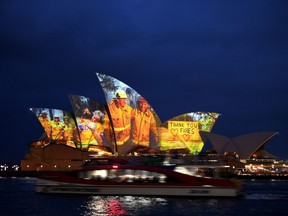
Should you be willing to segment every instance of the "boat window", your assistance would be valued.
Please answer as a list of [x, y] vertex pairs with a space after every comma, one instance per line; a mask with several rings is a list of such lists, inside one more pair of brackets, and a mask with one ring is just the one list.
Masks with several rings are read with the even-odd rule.
[[88, 172], [82, 171], [80, 172], [79, 173], [79, 178], [85, 179], [89, 179], [88, 176], [90, 176], [86, 173]]
[[113, 160], [115, 159], [103, 158], [96, 158], [98, 159], [93, 159], [86, 161], [83, 165], [84, 167], [91, 166], [104, 165], [121, 164], [125, 164], [128, 162], [125, 160], [117, 159]]
[[138, 182], [149, 182], [166, 183], [167, 181], [172, 182], [176, 182], [176, 181], [169, 178], [168, 179], [166, 175], [160, 173], [152, 172], [144, 170], [121, 169], [119, 169], [103, 170], [99, 170], [83, 171], [79, 172], [79, 178], [82, 178], [88, 180], [106, 181], [119, 182], [125, 182], [129, 183]]
[[106, 159], [99, 160], [101, 159], [97, 160], [92, 160], [88, 161], [83, 165], [85, 166], [89, 166], [104, 165], [108, 165], [111, 163]]
[[79, 172], [79, 178], [90, 180], [90, 179], [99, 180], [106, 180], [107, 176], [107, 170], [93, 170], [89, 171], [83, 171]]

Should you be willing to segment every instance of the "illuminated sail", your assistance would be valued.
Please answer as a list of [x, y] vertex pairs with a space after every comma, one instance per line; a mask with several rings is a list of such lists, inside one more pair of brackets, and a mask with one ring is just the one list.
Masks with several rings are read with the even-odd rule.
[[158, 116], [147, 100], [132, 88], [124, 83], [110, 76], [103, 74], [97, 73], [97, 76], [103, 89], [108, 106], [109, 112], [115, 135], [115, 140], [117, 145], [117, 151], [120, 155], [124, 155], [132, 151], [137, 148], [138, 150], [142, 148], [145, 149], [158, 148], [158, 140], [157, 128], [162, 124]]
[[106, 109], [104, 105], [92, 99], [83, 96], [75, 95], [69, 95], [69, 98], [74, 111], [75, 116], [78, 130], [80, 135], [79, 149], [93, 151], [97, 148], [97, 152], [101, 146], [110, 148], [113, 152], [113, 144], [111, 124], [110, 124]]
[[188, 149], [191, 154], [196, 154], [200, 153], [204, 145], [204, 143], [201, 138], [199, 131], [205, 131], [210, 132], [219, 115], [218, 113], [206, 112], [192, 112], [177, 116], [163, 123], [161, 127], [158, 128], [159, 132], [159, 141], [160, 149], [164, 151], [166, 150], [179, 149]]
[[[192, 154], [196, 154], [200, 153], [204, 145], [199, 132], [202, 131], [210, 132], [219, 115], [218, 113], [208, 112], [195, 112], [187, 113], [174, 117], [163, 123], [148, 101], [132, 88], [126, 84], [110, 76], [104, 74], [96, 73], [104, 93], [108, 105], [103, 105], [96, 101], [86, 97], [77, 95], [70, 95], [69, 98], [74, 111], [74, 116], [70, 113], [60, 110], [44, 108], [35, 108], [31, 110], [36, 114], [44, 129], [47, 137], [49, 141], [63, 142], [76, 144], [77, 148], [85, 151], [101, 153], [100, 151], [111, 154], [125, 155], [135, 152], [149, 153], [153, 152], [177, 150], [182, 149], [188, 150]], [[70, 124], [73, 129], [73, 136], [63, 135], [64, 120]]]
[[50, 143], [65, 144], [70, 146], [72, 147], [76, 147], [77, 142], [79, 141], [79, 137], [74, 118], [73, 119], [73, 114], [63, 110], [46, 108], [31, 108], [31, 111], [36, 115], [44, 130], [46, 134], [48, 142]]

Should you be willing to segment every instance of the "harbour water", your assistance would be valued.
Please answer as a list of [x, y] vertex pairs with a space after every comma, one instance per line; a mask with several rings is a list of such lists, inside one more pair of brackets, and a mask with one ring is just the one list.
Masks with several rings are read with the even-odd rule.
[[43, 215], [52, 216], [57, 215], [74, 216], [100, 216], [147, 215], [151, 216], [170, 215], [203, 215], [207, 216], [212, 215], [243, 215], [247, 216], [254, 215], [288, 215], [288, 180], [245, 180], [246, 186], [245, 196], [241, 198], [210, 199], [204, 198], [177, 198], [155, 197], [113, 196], [64, 195], [45, 195], [35, 193], [34, 186], [34, 178], [29, 178], [19, 177], [15, 178], [7, 177], [2, 177], [0, 180], [0, 200], [1, 206], [0, 215], [42, 216]]

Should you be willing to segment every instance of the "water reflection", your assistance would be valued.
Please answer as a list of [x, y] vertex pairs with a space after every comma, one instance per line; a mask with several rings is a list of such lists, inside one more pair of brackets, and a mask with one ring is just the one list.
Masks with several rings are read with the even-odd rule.
[[168, 198], [154, 197], [128, 196], [90, 196], [88, 200], [82, 207], [85, 216], [104, 216], [141, 215], [145, 214], [149, 212], [150, 215], [160, 215], [170, 213], [173, 215], [189, 215], [193, 213], [202, 212], [203, 214], [211, 212], [216, 212], [220, 213], [223, 209], [228, 209], [233, 208], [236, 200], [214, 199], [184, 199], [173, 197]]
[[87, 202], [83, 207], [85, 209], [84, 214], [86, 216], [112, 216], [131, 215], [135, 215], [137, 211], [144, 208], [153, 207], [157, 205], [166, 205], [168, 201], [164, 198], [151, 197], [117, 196], [91, 196]]

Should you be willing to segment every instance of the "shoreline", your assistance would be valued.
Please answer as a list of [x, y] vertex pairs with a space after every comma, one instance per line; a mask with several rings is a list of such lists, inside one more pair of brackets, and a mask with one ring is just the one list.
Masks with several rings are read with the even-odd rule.
[[0, 173], [0, 177], [38, 177], [44, 174], [50, 173], [52, 172], [56, 172], [54, 171], [1, 171]]

